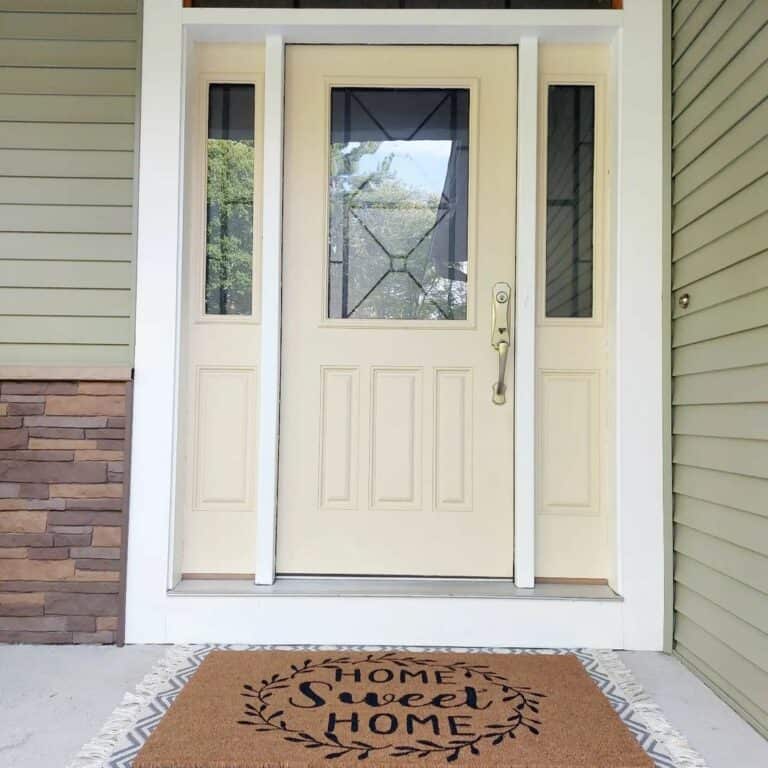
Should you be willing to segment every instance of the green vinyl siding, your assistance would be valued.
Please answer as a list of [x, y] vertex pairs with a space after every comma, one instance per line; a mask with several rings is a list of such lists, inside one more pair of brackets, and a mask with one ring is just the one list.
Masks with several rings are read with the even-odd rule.
[[64, 13], [30, 12], [25, 10], [4, 13], [0, 26], [0, 30], [5, 39], [87, 40], [118, 41], [135, 41], [137, 37], [137, 15], [133, 13], [110, 14], [94, 13]]
[[136, 70], [89, 70], [69, 68], [27, 67], [22, 69], [11, 67], [0, 67], [0, 90], [5, 93], [67, 94], [134, 96], [136, 88]]
[[101, 69], [110, 70], [124, 69], [135, 70], [137, 58], [137, 43], [133, 41], [124, 42], [92, 40], [4, 40], [0, 50], [0, 66], [42, 68], [86, 68], [97, 71]]
[[0, 204], [52, 205], [121, 206], [131, 206], [133, 199], [133, 184], [131, 179], [112, 179], [90, 178], [86, 179], [23, 177], [2, 177], [0, 181]]
[[61, 123], [28, 123], [7, 121], [0, 123], [0, 146], [7, 149], [26, 150], [30, 149], [45, 150], [65, 150], [74, 151], [79, 150], [132, 151], [134, 143], [134, 124], [78, 124], [76, 132], [67, 126], [63, 131]]
[[2, 10], [54, 13], [96, 13], [100, 14], [117, 13], [134, 13], [136, 9], [136, 0], [2, 0]]
[[[671, 130], [672, 152], [672, 381], [675, 652], [700, 674], [760, 730], [768, 734], [768, 5], [760, 0], [678, 0], [672, 4]], [[688, 309], [680, 308], [678, 300], [683, 293], [691, 296]]]
[[132, 365], [135, 263], [134, 222], [135, 133], [139, 42], [138, 0], [0, 0], [0, 365]]

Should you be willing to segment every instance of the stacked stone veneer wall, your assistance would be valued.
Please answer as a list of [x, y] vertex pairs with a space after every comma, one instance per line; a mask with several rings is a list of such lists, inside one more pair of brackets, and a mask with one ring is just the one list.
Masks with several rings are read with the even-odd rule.
[[120, 643], [125, 565], [128, 416], [130, 409], [130, 382], [4, 381], [0, 383], [0, 642], [43, 643]]

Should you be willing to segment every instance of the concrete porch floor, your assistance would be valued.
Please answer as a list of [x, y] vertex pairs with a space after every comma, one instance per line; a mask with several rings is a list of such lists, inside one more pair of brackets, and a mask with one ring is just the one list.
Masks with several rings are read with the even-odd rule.
[[[40, 646], [0, 646], [0, 768], [63, 768], [83, 744], [97, 732], [127, 690], [131, 690], [165, 651], [160, 646], [98, 647]], [[661, 706], [672, 724], [686, 735], [693, 746], [702, 753], [711, 768], [765, 768], [768, 764], [768, 743], [675, 659], [660, 653], [621, 653], [639, 681]]]

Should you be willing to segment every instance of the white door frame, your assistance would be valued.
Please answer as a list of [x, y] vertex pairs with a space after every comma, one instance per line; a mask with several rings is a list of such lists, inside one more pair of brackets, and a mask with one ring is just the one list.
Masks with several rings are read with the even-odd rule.
[[265, 38], [265, 125], [264, 142], [265, 168], [264, 173], [263, 222], [264, 232], [262, 258], [261, 296], [262, 318], [262, 350], [259, 415], [259, 473], [255, 583], [260, 584], [273, 584], [275, 577], [277, 514], [277, 489], [278, 469], [281, 330], [282, 229], [283, 207], [283, 133], [284, 111], [284, 40], [282, 36], [270, 34]]
[[[515, 368], [516, 450], [515, 568], [518, 587], [533, 587], [534, 541], [534, 391], [537, 44], [551, 42], [609, 42], [614, 47], [616, 99], [615, 141], [617, 173], [611, 181], [616, 282], [617, 521], [616, 526], [617, 573], [614, 585], [624, 598], [620, 610], [612, 608], [604, 636], [612, 646], [661, 648], [663, 611], [661, 291], [662, 69], [662, 0], [625, 0], [625, 11], [443, 11], [183, 9], [180, 0], [145, 0], [141, 100], [134, 418], [126, 633], [129, 642], [163, 642], [189, 632], [191, 625], [212, 626], [201, 602], [181, 618], [178, 599], [167, 594], [178, 578], [174, 493], [178, 376], [184, 137], [185, 51], [196, 40], [266, 42], [266, 89], [262, 335], [258, 536], [258, 583], [273, 581], [279, 381], [283, 46], [291, 42], [350, 43], [518, 44], [520, 48], [519, 118], [518, 217]], [[178, 634], [168, 625], [174, 615]]]

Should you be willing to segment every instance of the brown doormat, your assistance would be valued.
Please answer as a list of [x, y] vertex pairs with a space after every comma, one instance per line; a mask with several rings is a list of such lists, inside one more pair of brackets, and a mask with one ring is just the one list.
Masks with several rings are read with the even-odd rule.
[[373, 768], [407, 768], [436, 765], [511, 768], [646, 768], [654, 764], [624, 725], [574, 655], [476, 654], [381, 651], [376, 653], [257, 651], [216, 651], [209, 654], [137, 756], [133, 768], [291, 768], [369, 766]]

